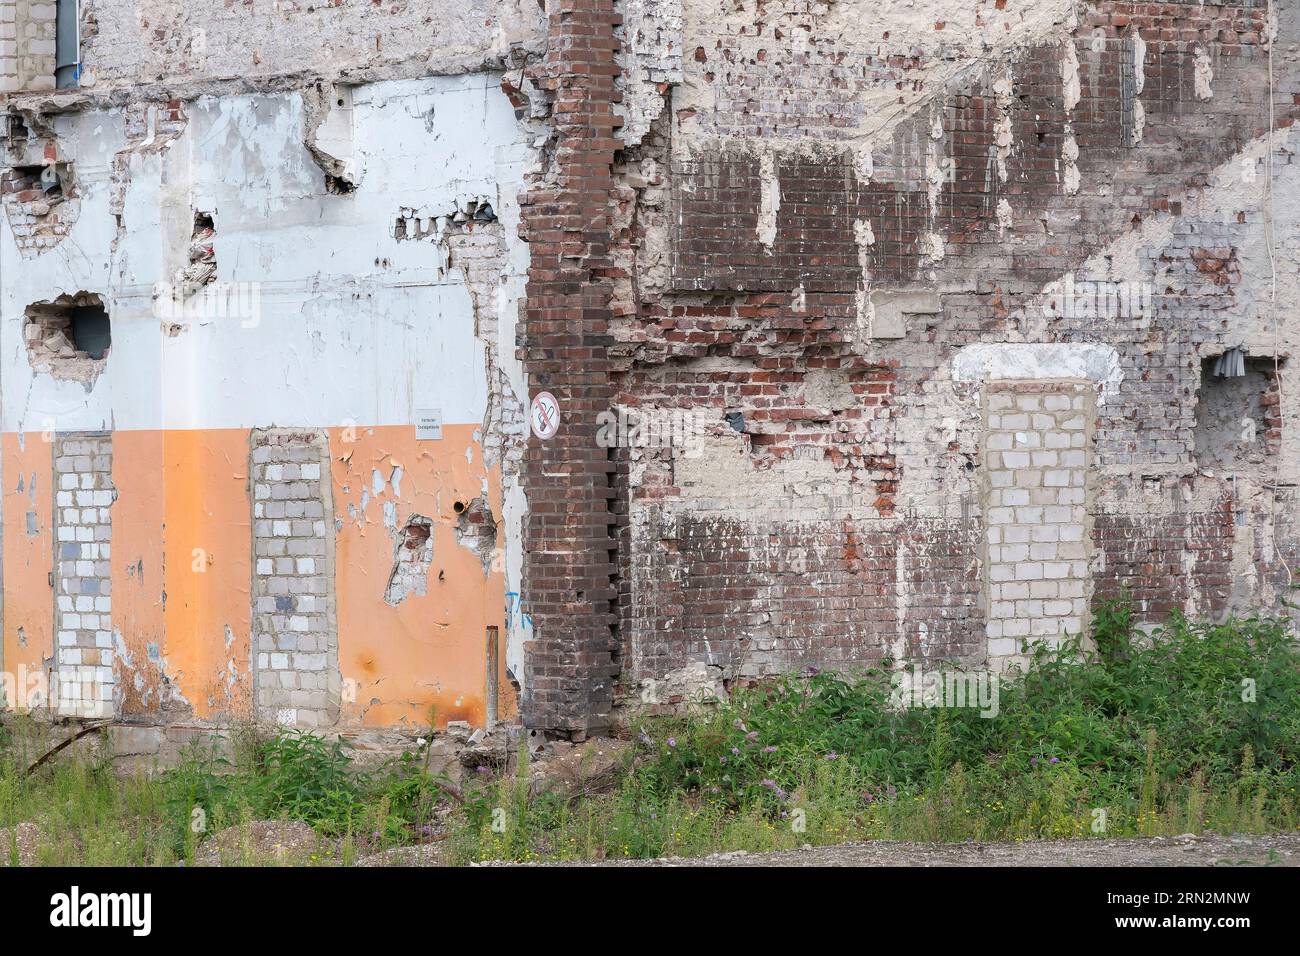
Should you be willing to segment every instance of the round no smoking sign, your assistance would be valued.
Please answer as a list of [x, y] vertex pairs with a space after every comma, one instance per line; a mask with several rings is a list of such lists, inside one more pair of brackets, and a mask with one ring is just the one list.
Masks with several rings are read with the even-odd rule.
[[557, 433], [560, 423], [560, 412], [558, 403], [554, 396], [547, 390], [536, 395], [532, 400], [530, 417], [532, 431], [538, 438], [543, 440], [551, 438]]

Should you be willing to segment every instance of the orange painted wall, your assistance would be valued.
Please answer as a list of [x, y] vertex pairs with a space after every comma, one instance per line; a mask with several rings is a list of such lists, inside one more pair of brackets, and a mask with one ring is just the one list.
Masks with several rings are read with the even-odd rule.
[[[20, 434], [10, 433], [0, 436], [0, 473], [3, 477], [3, 668], [16, 682], [44, 674], [44, 661], [54, 654], [54, 594], [48, 578], [53, 566], [53, 468], [52, 445], [38, 431]], [[34, 513], [36, 534], [28, 534], [28, 512]], [[20, 700], [8, 702], [23, 704], [23, 688], [14, 686]]]
[[[462, 719], [481, 726], [486, 717], [488, 626], [498, 628], [497, 715], [511, 717], [516, 705], [505, 674], [502, 498], [499, 468], [486, 469], [474, 425], [445, 425], [442, 440], [417, 441], [410, 425], [330, 430], [333, 505], [336, 522], [334, 569], [340, 669], [346, 686], [341, 725], [415, 728]], [[249, 432], [244, 429], [115, 432], [113, 438], [112, 624], [121, 639], [117, 665], [122, 714], [162, 720], [232, 720], [249, 715], [252, 545], [248, 473]], [[12, 672], [20, 663], [40, 671], [54, 649], [54, 595], [48, 580], [54, 560], [52, 445], [34, 434], [2, 436], [3, 473], [4, 667]], [[410, 594], [395, 607], [384, 600], [403, 526], [416, 514], [431, 518], [434, 546], [425, 595]], [[495, 547], [486, 556], [457, 540], [458, 508], [477, 498], [483, 498], [498, 524]], [[36, 513], [36, 534], [26, 535], [28, 510]], [[376, 494], [375, 470], [383, 480]]]
[[118, 496], [113, 508], [112, 575], [114, 624], [130, 656], [130, 673], [119, 674], [124, 713], [152, 712], [171, 697], [178, 716], [188, 712], [200, 719], [244, 716], [248, 713], [251, 550], [250, 508], [247, 489], [248, 431], [241, 429], [181, 431], [121, 431], [114, 433], [114, 481]]
[[[500, 469], [486, 469], [474, 425], [444, 425], [442, 440], [416, 440], [413, 426], [330, 430], [335, 515], [343, 522], [336, 537], [335, 571], [341, 672], [345, 682], [355, 681], [355, 702], [344, 702], [343, 721], [371, 726], [426, 726], [433, 707], [437, 726], [458, 719], [481, 725], [486, 717], [486, 627], [503, 625], [504, 575], [499, 559], [485, 571], [479, 554], [457, 542], [457, 505], [484, 495], [498, 524], [497, 553], [502, 543]], [[384, 598], [401, 529], [413, 514], [431, 518], [434, 547], [425, 596], [411, 595], [394, 607]], [[506, 689], [503, 642], [499, 654], [498, 685]], [[499, 714], [506, 716], [513, 707], [506, 693], [499, 695]], [[385, 523], [385, 503], [393, 505], [394, 526]], [[391, 478], [397, 466], [403, 470], [396, 493]], [[384, 482], [376, 495], [375, 470]]]

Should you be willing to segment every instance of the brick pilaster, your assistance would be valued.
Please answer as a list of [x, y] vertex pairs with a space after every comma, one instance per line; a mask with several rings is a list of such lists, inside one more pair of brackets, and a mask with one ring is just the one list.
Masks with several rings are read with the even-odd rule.
[[523, 476], [530, 507], [525, 532], [524, 604], [533, 621], [534, 637], [526, 649], [523, 712], [527, 726], [580, 736], [601, 730], [609, 722], [616, 665], [614, 564], [611, 509], [613, 464], [607, 450], [598, 446], [596, 416], [613, 402], [608, 356], [612, 266], [610, 258], [612, 166], [617, 148], [614, 82], [617, 74], [615, 27], [621, 22], [611, 0], [557, 0], [551, 11], [547, 57], [531, 73], [537, 86], [552, 94], [556, 149], [547, 180], [523, 197], [522, 235], [530, 244], [530, 263], [520, 343], [531, 396], [548, 389], [561, 404], [562, 424], [559, 433], [545, 443], [531, 436]]

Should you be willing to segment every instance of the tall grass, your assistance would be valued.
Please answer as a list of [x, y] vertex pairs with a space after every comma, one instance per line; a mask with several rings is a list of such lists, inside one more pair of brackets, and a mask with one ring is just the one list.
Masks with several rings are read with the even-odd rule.
[[[174, 768], [158, 776], [121, 776], [92, 759], [64, 753], [29, 777], [14, 735], [0, 725], [0, 829], [31, 820], [45, 833], [37, 862], [70, 865], [165, 865], [191, 861], [205, 836], [225, 827], [262, 819], [304, 820], [339, 847], [338, 859], [425, 840], [444, 830], [453, 860], [639, 857], [782, 848], [859, 839], [941, 841], [1173, 835], [1191, 831], [1250, 832], [1300, 829], [1300, 654], [1287, 621], [1251, 617], [1218, 624], [1190, 622], [1177, 614], [1153, 636], [1138, 632], [1123, 605], [1105, 605], [1093, 620], [1094, 649], [1034, 647], [1031, 667], [1000, 682], [997, 716], [984, 718], [978, 709], [894, 705], [891, 665], [851, 676], [825, 673], [794, 674], [698, 707], [691, 716], [634, 720], [628, 763], [609, 792], [577, 798], [530, 791], [527, 774], [465, 783], [463, 804], [448, 806], [421, 750], [372, 769], [358, 769], [342, 744], [304, 733], [240, 734], [230, 754], [196, 743]], [[11, 858], [13, 845], [0, 845], [0, 857]]]
[[1000, 682], [998, 716], [985, 718], [978, 709], [891, 705], [891, 668], [851, 676], [818, 673], [790, 676], [704, 707], [688, 718], [641, 722], [636, 750], [618, 792], [577, 802], [523, 801], [507, 783], [479, 796], [481, 805], [510, 806], [505, 828], [467, 812], [453, 841], [461, 859], [662, 855], [736, 849], [759, 850], [852, 839], [1001, 840], [1297, 829], [1300, 743], [1300, 655], [1287, 621], [1251, 617], [1218, 624], [1191, 622], [1177, 614], [1153, 635], [1138, 633], [1123, 605], [1105, 605], [1094, 620], [1095, 651], [1085, 651], [1077, 640], [1057, 648], [1033, 647], [1031, 667]]

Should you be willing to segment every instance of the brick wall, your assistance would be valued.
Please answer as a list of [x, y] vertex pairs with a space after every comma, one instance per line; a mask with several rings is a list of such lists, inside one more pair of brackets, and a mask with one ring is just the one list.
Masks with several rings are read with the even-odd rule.
[[[915, 44], [899, 10], [789, 3], [718, 5], [688, 1], [679, 46], [686, 83], [621, 156], [626, 212], [616, 223], [631, 277], [615, 286], [631, 307], [614, 318], [612, 356], [620, 406], [704, 414], [699, 451], [619, 448], [620, 629], [625, 697], [658, 703], [698, 688], [809, 664], [842, 666], [900, 657], [1011, 658], [1021, 636], [1058, 637], [1086, 626], [1091, 601], [1130, 593], [1145, 619], [1176, 609], [1213, 615], [1275, 600], [1285, 579], [1278, 557], [1295, 552], [1285, 529], [1274, 551], [1270, 482], [1291, 482], [1297, 458], [1275, 388], [1260, 394], [1261, 440], [1250, 456], [1205, 474], [1194, 439], [1204, 362], [1242, 340], [1263, 367], [1295, 346], [1289, 319], [1275, 337], [1267, 319], [1262, 194], [1250, 185], [1265, 169], [1269, 95], [1264, 2], [1080, 4], [1078, 21], [1004, 49], [950, 33]], [[1012, 526], [1054, 571], [1020, 593], [1018, 542], [989, 542], [990, 479], [1017, 476], [989, 465], [981, 400], [998, 387], [952, 382], [953, 357], [968, 345], [1099, 342], [1114, 350], [1116, 384], [1049, 385], [1028, 372], [1028, 397], [1085, 403], [1086, 432], [1029, 428], [1039, 440], [1065, 433], [1087, 465], [1070, 465], [1061, 521]], [[1138, 309], [1045, 308], [1063, 278], [1140, 283], [1147, 297]], [[1272, 107], [1280, 129], [1300, 115], [1296, 57], [1275, 55]], [[1028, 12], [1014, 2], [972, 5], [986, 22]], [[1273, 167], [1293, 176], [1294, 144], [1273, 147]], [[993, 591], [993, 572], [1010, 575], [1011, 594]], [[1065, 558], [1044, 536], [1066, 529]], [[1153, 480], [1164, 487], [1155, 505], [1143, 505]], [[660, 62], [639, 49], [631, 67]], [[1278, 47], [1298, 39], [1294, 19]], [[879, 36], [895, 29], [899, 48]]]
[[333, 570], [334, 519], [329, 472], [328, 440], [324, 434], [279, 430], [255, 430], [251, 438], [254, 569], [252, 585], [254, 668], [257, 705], [262, 716], [285, 724], [307, 727], [329, 727], [338, 719], [341, 693]]
[[115, 715], [114, 639], [111, 620], [111, 509], [115, 496], [112, 479], [112, 436], [98, 433], [66, 433], [54, 437], [55, 519], [56, 560], [54, 578], [56, 610], [56, 675], [58, 682], [58, 712], [63, 715], [99, 718]]
[[522, 481], [530, 503], [525, 530], [524, 596], [535, 635], [526, 652], [523, 711], [526, 724], [580, 735], [607, 726], [612, 705], [615, 659], [612, 512], [612, 461], [595, 440], [597, 415], [610, 406], [613, 392], [608, 371], [610, 300], [609, 212], [617, 119], [613, 111], [617, 14], [611, 0], [561, 0], [551, 8], [547, 57], [532, 73], [534, 83], [554, 97], [555, 155], [549, 179], [523, 197], [522, 234], [531, 247], [520, 343], [530, 396], [548, 389], [559, 402], [563, 422], [557, 436], [545, 442], [531, 437]]
[[0, 5], [0, 93], [53, 90], [55, 86], [55, 39], [56, 3], [52, 0], [4, 0]]
[[986, 562], [988, 605], [986, 614], [989, 658], [1003, 660], [1018, 659], [1023, 638], [1058, 640], [1084, 633], [1089, 594], [1090, 531], [1085, 497], [1088, 474], [1089, 425], [1093, 419], [1095, 389], [1090, 385], [1050, 385], [1032, 383], [986, 388], [985, 397]]

